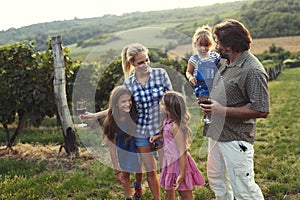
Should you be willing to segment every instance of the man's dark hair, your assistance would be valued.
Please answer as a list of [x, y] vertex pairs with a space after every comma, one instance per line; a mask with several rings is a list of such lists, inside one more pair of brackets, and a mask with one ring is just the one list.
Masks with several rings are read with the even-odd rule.
[[250, 44], [252, 40], [251, 36], [247, 28], [240, 22], [236, 20], [232, 19], [225, 19], [224, 21], [214, 27], [214, 34], [217, 36], [218, 40], [222, 46], [227, 47], [231, 47], [232, 50], [238, 52], [242, 52], [250, 49]]

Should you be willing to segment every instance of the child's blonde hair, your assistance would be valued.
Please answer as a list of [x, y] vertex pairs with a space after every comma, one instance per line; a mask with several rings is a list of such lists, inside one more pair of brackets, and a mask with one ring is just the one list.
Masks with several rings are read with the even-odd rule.
[[193, 47], [195, 47], [196, 48], [199, 43], [202, 46], [206, 46], [210, 48], [213, 46], [214, 42], [212, 34], [212, 31], [211, 27], [207, 25], [200, 26], [202, 27], [197, 28], [194, 34], [192, 41]]
[[132, 44], [123, 48], [121, 55], [122, 59], [122, 66], [123, 72], [125, 76], [125, 80], [128, 77], [133, 70], [134, 69], [132, 65], [133, 61], [134, 63], [135, 56], [136, 56], [141, 53], [144, 53], [148, 54], [148, 49], [141, 44], [137, 43], [133, 43], [135, 44]]
[[180, 127], [186, 139], [187, 149], [189, 146], [190, 141], [192, 134], [191, 130], [188, 126], [188, 122], [190, 119], [190, 114], [189, 114], [185, 99], [184, 99], [183, 95], [178, 92], [174, 91], [167, 91], [164, 95], [162, 99], [165, 105], [165, 107], [169, 115], [170, 119], [174, 120]]

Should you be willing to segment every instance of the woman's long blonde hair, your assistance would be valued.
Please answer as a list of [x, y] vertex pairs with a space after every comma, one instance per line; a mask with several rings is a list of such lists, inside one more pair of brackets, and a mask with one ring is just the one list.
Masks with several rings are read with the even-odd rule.
[[133, 64], [135, 57], [136, 56], [141, 53], [145, 53], [148, 54], [148, 49], [141, 44], [137, 43], [135, 43], [130, 45], [129, 45], [123, 48], [121, 55], [122, 59], [122, 66], [123, 72], [125, 76], [125, 79], [129, 77], [134, 68], [132, 64]]

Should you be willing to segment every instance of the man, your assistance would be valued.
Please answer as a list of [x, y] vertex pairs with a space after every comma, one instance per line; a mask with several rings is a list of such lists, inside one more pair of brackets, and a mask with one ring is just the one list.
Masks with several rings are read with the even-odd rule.
[[269, 113], [269, 95], [267, 83], [268, 77], [262, 65], [256, 57], [249, 51], [252, 40], [249, 32], [241, 22], [231, 19], [227, 19], [214, 27], [214, 33], [216, 44], [216, 48], [222, 58], [218, 76], [215, 80], [210, 105], [200, 104], [200, 107], [204, 113], [212, 115], [212, 123], [209, 125], [205, 125], [204, 133], [209, 139], [209, 146], [207, 170], [209, 183], [211, 188], [214, 192], [217, 200], [222, 200], [245, 199], [260, 200], [264, 198], [260, 188], [255, 182], [254, 177], [254, 150], [253, 146], [256, 132], [256, 118], [266, 118]]

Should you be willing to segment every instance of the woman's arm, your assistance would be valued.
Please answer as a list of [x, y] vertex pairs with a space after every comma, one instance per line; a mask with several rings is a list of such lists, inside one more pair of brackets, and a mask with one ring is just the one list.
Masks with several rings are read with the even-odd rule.
[[180, 172], [178, 177], [177, 178], [175, 186], [175, 190], [179, 187], [180, 183], [184, 180], [186, 172], [187, 158], [186, 139], [182, 131], [177, 124], [178, 123], [174, 123], [172, 127], [172, 132], [176, 143], [178, 148], [180, 157], [179, 156], [180, 168]]

